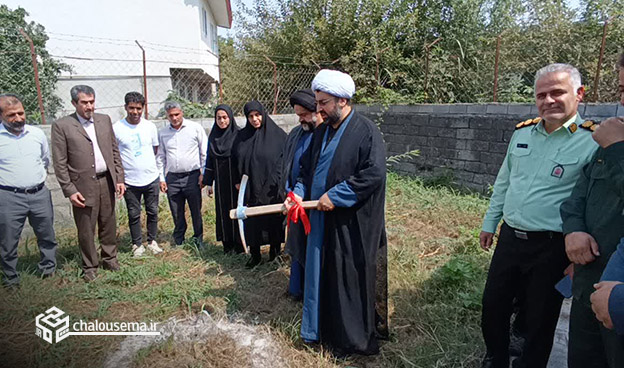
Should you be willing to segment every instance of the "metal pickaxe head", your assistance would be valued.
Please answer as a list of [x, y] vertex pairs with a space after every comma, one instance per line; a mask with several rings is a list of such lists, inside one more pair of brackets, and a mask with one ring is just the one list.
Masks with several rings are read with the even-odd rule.
[[244, 219], [248, 218], [245, 214], [246, 208], [244, 205], [244, 199], [246, 188], [248, 181], [248, 177], [245, 173], [242, 177], [239, 189], [237, 204], [236, 213], [236, 218], [238, 222], [240, 237], [246, 254], [250, 253], [249, 252], [245, 239], [244, 224]]
[[[231, 210], [229, 215], [231, 219], [237, 219], [242, 243], [245, 249], [245, 252], [248, 253], [248, 250], [245, 239], [244, 224], [244, 220], [250, 217], [282, 213], [286, 210], [286, 208], [283, 203], [265, 205], [250, 207], [249, 208], [244, 205], [244, 197], [246, 188], [248, 181], [248, 176], [243, 174], [239, 188], [237, 207]], [[305, 201], [300, 203], [300, 206], [304, 209], [316, 209], [318, 204], [318, 200], [314, 200], [310, 201]]]

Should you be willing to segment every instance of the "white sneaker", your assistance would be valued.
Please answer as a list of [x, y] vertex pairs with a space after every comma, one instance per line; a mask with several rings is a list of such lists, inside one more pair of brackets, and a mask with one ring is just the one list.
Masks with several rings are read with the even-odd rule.
[[155, 240], [152, 241], [152, 242], [147, 245], [147, 248], [155, 255], [163, 252], [164, 251], [160, 248]]
[[142, 246], [144, 245], [137, 246], [135, 243], [132, 247], [133, 256], [136, 257], [140, 257], [144, 254], [145, 250], [146, 249]]

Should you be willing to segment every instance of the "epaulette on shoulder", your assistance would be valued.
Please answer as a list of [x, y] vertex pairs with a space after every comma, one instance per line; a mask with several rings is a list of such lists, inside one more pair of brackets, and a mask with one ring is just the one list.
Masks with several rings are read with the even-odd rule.
[[592, 132], [595, 131], [595, 130], [599, 124], [591, 120], [585, 120], [580, 126], [583, 128]]
[[539, 123], [542, 119], [539, 117], [535, 117], [537, 118], [526, 120], [517, 124], [515, 128], [516, 130], [529, 126], [535, 125]]

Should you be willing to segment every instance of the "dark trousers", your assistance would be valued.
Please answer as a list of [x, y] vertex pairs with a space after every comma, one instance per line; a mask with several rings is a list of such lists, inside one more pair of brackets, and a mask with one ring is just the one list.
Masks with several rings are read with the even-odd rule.
[[129, 225], [132, 240], [132, 244], [139, 246], [142, 244], [142, 235], [140, 219], [141, 211], [141, 196], [144, 200], [146, 213], [147, 235], [147, 242], [149, 243], [157, 237], [159, 189], [159, 179], [157, 178], [154, 182], [142, 187], [126, 185], [126, 191], [124, 196], [127, 208]]
[[97, 223], [98, 237], [100, 242], [102, 263], [105, 268], [110, 267], [118, 267], [117, 256], [116, 231], [115, 204], [115, 195], [114, 184], [109, 174], [97, 179], [98, 185], [95, 192], [83, 194], [84, 196], [89, 195], [95, 197], [96, 202], [95, 206], [80, 208], [72, 206], [74, 218], [77, 227], [78, 237], [83, 263], [83, 269], [84, 273], [96, 271], [99, 265], [97, 248], [94, 240], [96, 225]]
[[291, 269], [289, 281], [289, 286], [288, 290], [289, 294], [295, 297], [302, 297], [303, 293], [304, 285], [304, 276], [305, 272], [303, 267], [297, 260], [292, 260], [291, 265]]
[[51, 194], [45, 185], [40, 191], [30, 194], [16, 193], [0, 189], [0, 203], [2, 203], [2, 210], [0, 210], [0, 259], [5, 278], [5, 284], [19, 284], [19, 276], [16, 268], [18, 260], [17, 250], [20, 236], [27, 218], [36, 235], [40, 254], [39, 271], [43, 274], [49, 274], [55, 271], [56, 263], [56, 251], [57, 245], [53, 226], [54, 220]]
[[194, 233], [193, 237], [201, 244], [203, 233], [203, 227], [201, 213], [202, 198], [201, 195], [201, 188], [198, 181], [200, 173], [198, 169], [187, 173], [168, 173], [166, 177], [168, 200], [174, 222], [173, 238], [176, 245], [180, 245], [184, 242], [184, 238], [187, 228], [187, 224], [185, 216], [185, 203], [188, 203], [190, 211]]
[[519, 238], [515, 231], [503, 223], [498, 242], [492, 259], [483, 297], [482, 320], [482, 330], [487, 350], [487, 355], [492, 367], [509, 368], [510, 318], [514, 308], [514, 297], [521, 301], [518, 313], [524, 320], [524, 334], [525, 340], [522, 356], [514, 361], [514, 367], [539, 368], [547, 365], [563, 298], [553, 287], [563, 276], [563, 272], [569, 263], [565, 251], [563, 236], [559, 233], [528, 233], [528, 239]]
[[570, 314], [568, 353], [568, 368], [617, 368], [624, 367], [624, 336], [619, 335], [613, 330], [606, 329], [596, 318], [590, 306], [577, 298], [573, 299]]
[[[280, 231], [283, 231], [283, 228], [279, 225], [269, 229], [268, 231], [264, 232], [263, 237], [268, 237], [268, 242], [270, 246], [270, 254], [272, 257], [281, 254], [281, 246]], [[248, 244], [251, 257], [254, 259], [261, 259], [261, 244], [255, 244]]]

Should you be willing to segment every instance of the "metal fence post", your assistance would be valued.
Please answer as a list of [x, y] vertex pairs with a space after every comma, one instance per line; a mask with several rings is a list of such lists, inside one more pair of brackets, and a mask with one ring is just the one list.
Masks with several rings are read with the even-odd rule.
[[381, 54], [388, 50], [389, 48], [388, 46], [380, 51], [376, 52], [375, 56], [376, 66], [375, 77], [377, 85], [377, 86], [381, 86], [380, 76], [379, 63], [380, 65], [379, 58], [380, 54]]
[[597, 102], [599, 97], [598, 88], [599, 90], [600, 73], [603, 61], [606, 41], [609, 19], [606, 19], [603, 28], [603, 32], [600, 50], [596, 73], [594, 82], [593, 101]]
[[501, 35], [497, 35], [496, 51], [495, 56], [494, 75], [493, 96], [493, 102], [497, 102], [498, 77], [499, 73], [499, 61], [500, 51], [501, 39]]
[[273, 115], [276, 114], [276, 110], [278, 101], [278, 94], [279, 94], [277, 82], [277, 67], [275, 63], [268, 57], [266, 55], [262, 55], [273, 65], [273, 73], [274, 93], [274, 104], [272, 112]]
[[40, 84], [38, 68], [37, 61], [37, 57], [32, 39], [31, 39], [21, 27], [19, 30], [22, 35], [29, 43], [31, 55], [32, 62], [34, 71], [34, 76], [37, 94], [38, 96], [38, 102], [40, 110], [42, 126], [46, 124], [45, 112]]
[[443, 38], [438, 38], [430, 44], [425, 44], [425, 50], [426, 54], [425, 63], [424, 87], [425, 102], [428, 102], [428, 89], [429, 67], [429, 62], [430, 48], [432, 47], [442, 39]]
[[219, 71], [218, 75], [219, 73], [219, 104], [223, 103], [223, 82], [221, 72], [221, 67], [222, 69], [221, 62], [222, 64], [221, 58], [221, 54], [219, 54], [219, 65], [218, 67]]
[[145, 99], [144, 112], [145, 119], [148, 119], [148, 93], [146, 75], [146, 56], [144, 48], [141, 45], [138, 41], [139, 40], [135, 40], [135, 42], [141, 50], [142, 52], [143, 77], [143, 94]]

